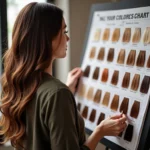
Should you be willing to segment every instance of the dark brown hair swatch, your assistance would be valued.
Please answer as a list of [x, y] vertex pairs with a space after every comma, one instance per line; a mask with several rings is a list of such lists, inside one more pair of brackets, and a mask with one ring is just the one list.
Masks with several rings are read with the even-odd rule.
[[78, 95], [82, 97], [85, 97], [86, 89], [86, 85], [82, 83], [79, 85], [78, 91]]
[[121, 49], [118, 55], [117, 62], [119, 64], [124, 64], [125, 56], [125, 49]]
[[134, 102], [131, 109], [130, 116], [134, 118], [137, 118], [139, 114], [140, 106], [140, 102], [138, 101], [134, 101]]
[[97, 59], [99, 60], [103, 60], [104, 58], [105, 52], [105, 48], [103, 47], [101, 47], [99, 51]]
[[122, 84], [123, 89], [124, 88], [128, 88], [129, 87], [130, 79], [130, 73], [128, 72], [126, 72], [123, 79]]
[[129, 53], [126, 64], [129, 65], [133, 66], [135, 64], [136, 54], [136, 50], [131, 50]]
[[101, 113], [98, 119], [97, 124], [98, 126], [101, 122], [102, 121], [105, 119], [105, 114], [103, 113]]
[[126, 28], [124, 32], [122, 42], [126, 42], [126, 43], [130, 42], [131, 34], [131, 28]]
[[141, 38], [141, 28], [135, 28], [134, 33], [132, 40], [133, 43], [139, 43], [139, 42]]
[[144, 76], [140, 89], [140, 92], [146, 94], [147, 94], [148, 90], [149, 90], [150, 82], [150, 76]]
[[119, 76], [119, 71], [118, 70], [114, 70], [114, 72], [112, 76], [111, 83], [111, 84], [116, 85], [117, 85]]
[[89, 87], [88, 91], [87, 92], [86, 98], [89, 100], [93, 100], [94, 87], [93, 89], [93, 87]]
[[96, 67], [93, 74], [93, 79], [97, 80], [99, 76], [99, 69], [100, 71], [99, 67]]
[[103, 82], [107, 82], [109, 73], [109, 70], [106, 68], [105, 68], [102, 73], [101, 81]]
[[96, 32], [95, 30], [93, 41], [97, 42], [98, 41], [100, 40], [100, 36], [101, 30], [100, 29], [96, 29]]
[[124, 112], [122, 113], [127, 114], [129, 101], [129, 98], [124, 97], [124, 98], [121, 104], [120, 108], [120, 112]]
[[132, 141], [133, 133], [134, 128], [133, 125], [128, 124], [127, 128], [125, 132], [124, 139], [127, 141], [131, 142]]
[[136, 65], [139, 67], [143, 67], [145, 63], [146, 56], [146, 52], [142, 50], [140, 50], [137, 60]]
[[90, 53], [89, 58], [92, 59], [95, 57], [96, 49], [96, 47], [92, 47], [90, 51]]
[[99, 89], [98, 89], [95, 94], [93, 101], [96, 103], [99, 103], [101, 98], [102, 91]]
[[102, 104], [107, 107], [109, 104], [110, 97], [110, 93], [108, 92], [106, 92], [103, 98]]
[[144, 44], [149, 44], [150, 42], [150, 27], [148, 27], [145, 29], [144, 36], [143, 40]]
[[118, 110], [119, 102], [119, 95], [114, 95], [110, 108], [111, 108], [111, 110], [117, 111]]
[[137, 91], [139, 86], [140, 80], [140, 75], [139, 74], [135, 74], [132, 81], [131, 85], [131, 89], [135, 91]]
[[88, 77], [89, 77], [90, 71], [90, 66], [88, 65], [85, 69], [83, 75], [83, 76]]
[[96, 110], [94, 109], [93, 108], [89, 118], [90, 121], [93, 122], [95, 121], [96, 114]]
[[107, 60], [107, 61], [112, 62], [114, 58], [114, 48], [110, 48], [108, 53]]
[[110, 29], [108, 28], [107, 27], [104, 31], [103, 35], [103, 39], [101, 40], [105, 41], [108, 41], [109, 39], [110, 33]]
[[120, 28], [115, 28], [115, 29], [112, 36], [112, 42], [118, 42], [118, 41], [120, 37]]
[[88, 112], [88, 108], [89, 107], [85, 106], [82, 112], [82, 116], [85, 118], [87, 118]]
[[147, 68], [150, 68], [150, 57], [149, 55], [147, 62]]
[[82, 110], [81, 109], [81, 105], [82, 104], [78, 103], [77, 106], [78, 111]]

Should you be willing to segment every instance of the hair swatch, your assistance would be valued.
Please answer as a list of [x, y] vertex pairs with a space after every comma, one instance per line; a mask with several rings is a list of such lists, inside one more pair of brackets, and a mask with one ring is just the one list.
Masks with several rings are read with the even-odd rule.
[[96, 49], [96, 47], [92, 47], [90, 51], [90, 53], [89, 58], [92, 59], [95, 57]]
[[147, 68], [150, 68], [150, 55], [148, 58], [147, 64]]
[[119, 64], [124, 64], [125, 56], [125, 49], [121, 49], [118, 55], [117, 62]]
[[120, 112], [124, 112], [122, 113], [127, 114], [129, 101], [129, 98], [124, 97], [124, 98], [121, 104], [120, 108]]
[[139, 74], [135, 74], [132, 81], [131, 85], [131, 89], [135, 91], [137, 91], [138, 87], [139, 87], [140, 79], [140, 75]]
[[110, 33], [110, 29], [108, 28], [107, 27], [104, 31], [103, 37], [103, 41], [108, 41], [109, 39]]
[[134, 33], [132, 40], [133, 43], [139, 43], [139, 42], [141, 38], [141, 28], [135, 28]]
[[144, 76], [140, 89], [140, 92], [143, 93], [147, 94], [147, 93], [149, 89], [150, 83], [150, 76]]
[[100, 40], [100, 36], [101, 30], [100, 29], [96, 29], [96, 32], [95, 30], [93, 41], [97, 42], [98, 41]]
[[94, 101], [95, 103], [99, 103], [101, 98], [102, 91], [99, 89], [98, 89], [95, 94], [93, 102]]
[[90, 66], [88, 65], [85, 69], [84, 74], [83, 72], [83, 76], [88, 77], [89, 77], [90, 71]]
[[110, 98], [110, 93], [108, 92], [106, 92], [103, 98], [102, 104], [105, 106], [108, 106]]
[[103, 71], [101, 79], [102, 82], [107, 82], [109, 73], [109, 71], [106, 67]]
[[112, 62], [114, 58], [114, 48], [110, 48], [108, 53], [107, 60], [107, 61]]
[[86, 89], [86, 85], [82, 83], [79, 85], [78, 91], [78, 95], [82, 97], [85, 97]]
[[88, 112], [88, 108], [89, 107], [85, 106], [82, 112], [82, 116], [85, 118], [87, 118]]
[[112, 38], [112, 42], [117, 42], [119, 40], [120, 36], [120, 28], [116, 28], [113, 33]]
[[78, 103], [77, 106], [78, 111], [82, 110], [81, 109], [81, 105], [82, 104]]
[[128, 124], [127, 128], [125, 132], [124, 139], [130, 142], [132, 141], [133, 133], [133, 128], [134, 130], [133, 125]]
[[105, 119], [105, 114], [103, 113], [101, 113], [98, 119], [97, 124], [98, 126], [101, 122], [102, 121]]
[[93, 108], [89, 118], [90, 121], [93, 122], [95, 121], [96, 114], [96, 110], [94, 109]]
[[99, 76], [99, 67], [96, 67], [93, 74], [93, 79], [97, 80]]
[[105, 52], [105, 48], [103, 47], [101, 47], [99, 51], [97, 59], [99, 60], [103, 60], [104, 58]]
[[139, 53], [136, 64], [138, 67], [143, 67], [145, 63], [146, 56], [146, 52], [141, 50]]
[[143, 40], [144, 44], [149, 44], [150, 42], [150, 27], [148, 27], [145, 29], [144, 36]]
[[131, 28], [126, 28], [124, 32], [122, 42], [126, 42], [126, 43], [130, 42], [131, 34]]
[[93, 89], [93, 87], [89, 87], [88, 91], [87, 92], [86, 98], [89, 100], [93, 100], [94, 87]]
[[130, 73], [128, 72], [126, 72], [123, 79], [122, 86], [124, 88], [128, 88], [129, 87], [130, 79]]
[[131, 109], [130, 116], [134, 118], [137, 118], [139, 113], [140, 107], [140, 102], [138, 101], [134, 101], [134, 102]]
[[111, 108], [111, 110], [117, 111], [118, 110], [119, 102], [119, 95], [114, 95], [110, 108]]
[[116, 85], [117, 85], [119, 76], [119, 71], [117, 70], [115, 70], [112, 76], [111, 83], [111, 84]]
[[135, 62], [136, 56], [136, 50], [131, 50], [129, 53], [126, 64], [129, 65], [133, 66]]

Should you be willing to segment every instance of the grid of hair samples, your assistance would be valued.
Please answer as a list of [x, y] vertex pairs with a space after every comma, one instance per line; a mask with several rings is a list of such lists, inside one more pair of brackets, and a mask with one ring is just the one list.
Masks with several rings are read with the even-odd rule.
[[[85, 121], [85, 127], [93, 131], [98, 124], [103, 120], [108, 117], [122, 112], [127, 115], [127, 128], [121, 134], [116, 137], [104, 137], [111, 141], [123, 147], [128, 150], [136, 150], [142, 130], [143, 124], [145, 118], [147, 107], [149, 102], [150, 88], [150, 18], [143, 20], [138, 18], [135, 22], [131, 19], [121, 20], [110, 21], [112, 20], [107, 20], [106, 14], [109, 16], [115, 15], [117, 14], [124, 15], [128, 12], [133, 13], [138, 13], [144, 11], [142, 10], [148, 11], [149, 7], [145, 7], [143, 8], [139, 8], [124, 10], [104, 12], [96, 12], [94, 13], [87, 43], [81, 67], [84, 72], [80, 80], [76, 95], [77, 108], [83, 117]], [[105, 20], [101, 20], [100, 17], [105, 16]]]

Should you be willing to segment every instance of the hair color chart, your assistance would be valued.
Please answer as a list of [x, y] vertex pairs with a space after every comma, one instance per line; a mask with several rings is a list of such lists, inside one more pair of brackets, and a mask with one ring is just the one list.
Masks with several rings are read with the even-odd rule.
[[83, 117], [85, 121], [85, 125], [89, 130], [93, 131], [98, 124], [103, 120], [108, 117], [122, 112], [127, 115], [127, 126], [125, 130], [117, 137], [107, 136], [105, 138], [115, 143], [128, 150], [136, 150], [138, 145], [147, 109], [149, 103], [150, 95], [150, 7], [141, 7], [139, 8], [125, 9], [119, 10], [99, 11], [95, 11], [93, 16], [88, 38], [88, 40], [85, 51], [81, 67], [84, 73], [80, 80], [77, 92], [75, 96], [76, 97], [77, 107]]

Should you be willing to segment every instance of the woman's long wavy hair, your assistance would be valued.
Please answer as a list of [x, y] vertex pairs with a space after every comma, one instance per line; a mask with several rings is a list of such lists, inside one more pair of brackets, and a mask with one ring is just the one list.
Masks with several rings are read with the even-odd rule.
[[20, 146], [20, 144], [25, 135], [25, 125], [23, 121], [22, 117], [27, 105], [32, 99], [39, 85], [42, 78], [42, 74], [46, 68], [48, 68], [51, 62], [52, 58], [52, 42], [54, 38], [58, 35], [61, 30], [63, 17], [63, 11], [54, 5], [49, 3], [39, 3], [33, 2], [24, 7], [19, 14], [14, 25], [12, 37], [12, 44], [10, 48], [6, 52], [4, 56], [4, 70], [1, 81], [2, 87], [1, 99], [0, 104], [0, 108], [2, 115], [0, 121], [0, 135], [4, 135], [3, 143], [10, 140], [13, 146], [16, 147]]

